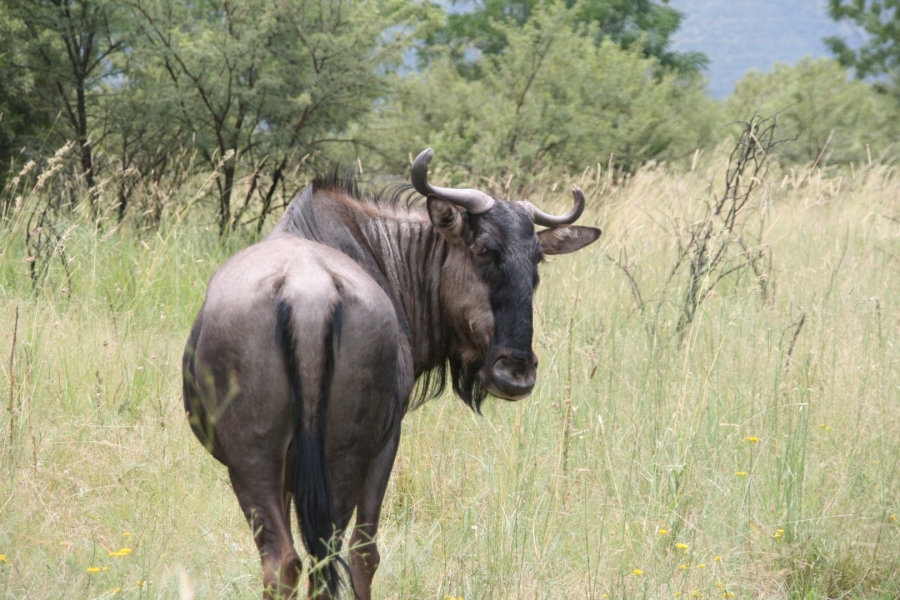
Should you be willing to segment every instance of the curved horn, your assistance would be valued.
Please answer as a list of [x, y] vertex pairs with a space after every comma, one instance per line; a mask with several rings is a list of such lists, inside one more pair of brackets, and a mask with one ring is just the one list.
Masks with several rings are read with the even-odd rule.
[[572, 191], [575, 202], [574, 206], [568, 213], [558, 216], [548, 214], [542, 211], [529, 202], [525, 201], [520, 202], [531, 215], [535, 224], [548, 227], [555, 227], [574, 223], [583, 213], [585, 206], [585, 198], [581, 189], [575, 186]]
[[432, 195], [468, 209], [471, 214], [481, 214], [486, 212], [494, 205], [494, 199], [481, 191], [473, 189], [460, 189], [444, 188], [431, 185], [428, 180], [428, 166], [433, 156], [433, 150], [429, 148], [420, 153], [413, 163], [411, 170], [411, 179], [413, 186], [417, 192], [426, 197]]

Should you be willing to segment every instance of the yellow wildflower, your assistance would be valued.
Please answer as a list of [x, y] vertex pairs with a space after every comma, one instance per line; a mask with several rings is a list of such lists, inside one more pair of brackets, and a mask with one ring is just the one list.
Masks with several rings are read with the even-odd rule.
[[701, 569], [706, 567], [705, 563], [701, 563], [696, 566], [697, 569]]
[[687, 551], [689, 548], [688, 544], [682, 543], [676, 543], [675, 545], [677, 549]]
[[660, 528], [658, 532], [659, 535], [667, 535], [668, 531], [665, 529]]
[[120, 587], [113, 589], [113, 594], [117, 594], [121, 592], [121, 588]]
[[772, 537], [776, 539], [782, 537], [782, 533], [780, 532], [776, 532]]
[[7, 558], [5, 554], [0, 554], [0, 563], [6, 564], [7, 562]]
[[826, 426], [825, 429], [825, 431], [830, 431], [832, 429], [831, 426]]
[[716, 562], [720, 562], [722, 559], [722, 557], [718, 555], [716, 555], [713, 560]]
[[103, 568], [102, 566], [102, 571], [109, 571], [109, 566], [104, 566]]
[[122, 535], [124, 536], [122, 537], [131, 537], [132, 534], [128, 531], [124, 531]]
[[635, 576], [639, 576], [643, 575], [643, 571], [641, 569], [637, 568], [635, 568], [632, 574]]
[[679, 565], [679, 567], [680, 570], [685, 570], [687, 569], [687, 565], [686, 564], [683, 564]]
[[87, 573], [97, 573], [101, 571], [102, 570], [98, 567], [88, 567], [86, 570]]
[[753, 443], [758, 443], [759, 440], [758, 437], [754, 436], [748, 436], [746, 439], [746, 441]]
[[[889, 520], [892, 522], [896, 522], [897, 520], [897, 515], [893, 513], [889, 515]], [[3, 557], [5, 560], [5, 556], [4, 558], [3, 555], [0, 555], [0, 557]], [[3, 560], [4, 563], [6, 561], [4, 560]]]
[[727, 598], [731, 598], [735, 597], [735, 593], [733, 592], [725, 592], [723, 595], [723, 597]]
[[739, 477], [744, 477], [748, 476], [748, 473], [743, 471], [739, 471], [735, 472], [735, 475]]

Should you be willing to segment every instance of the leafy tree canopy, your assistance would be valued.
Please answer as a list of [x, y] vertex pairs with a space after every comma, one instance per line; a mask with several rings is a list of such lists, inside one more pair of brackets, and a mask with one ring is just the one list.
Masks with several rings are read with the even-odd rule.
[[843, 38], [836, 36], [828, 37], [824, 41], [842, 64], [855, 69], [857, 76], [861, 78], [883, 75], [895, 76], [900, 69], [900, 0], [829, 0], [829, 14], [835, 21], [848, 21], [867, 34], [868, 38], [865, 44], [854, 50]]
[[50, 121], [49, 114], [38, 107], [33, 99], [36, 87], [46, 84], [38, 74], [23, 68], [26, 61], [23, 50], [26, 34], [24, 22], [13, 17], [5, 5], [0, 4], [0, 186], [2, 186], [11, 161], [16, 157], [23, 148], [33, 146], [34, 138]]
[[99, 101], [96, 94], [103, 79], [113, 76], [112, 68], [114, 55], [126, 47], [125, 33], [128, 29], [122, 22], [122, 3], [114, 0], [3, 0], [2, 5], [4, 11], [21, 25], [16, 33], [17, 50], [20, 60], [17, 66], [28, 73], [30, 77], [48, 84], [34, 86], [29, 93], [29, 102], [50, 114], [60, 113], [61, 136], [77, 140], [80, 149], [82, 170], [89, 187], [93, 187], [95, 174], [91, 135], [94, 121], [98, 116]]
[[[595, 43], [599, 44], [604, 40], [611, 40], [626, 49], [638, 49], [647, 57], [655, 57], [661, 65], [688, 75], [698, 73], [708, 62], [707, 57], [699, 52], [676, 52], [671, 49], [671, 38], [680, 25], [683, 15], [664, 0], [565, 0], [574, 24], [590, 24]], [[511, 26], [522, 26], [531, 21], [537, 11], [554, 3], [554, 0], [483, 0], [473, 11], [449, 14], [445, 25], [434, 30], [426, 37], [426, 46], [421, 55], [426, 60], [434, 56], [433, 49], [449, 47], [462, 72], [477, 76], [477, 69], [472, 69], [471, 49], [484, 54], [495, 55], [503, 52], [510, 42], [508, 31]], [[466, 0], [453, 0], [455, 4], [464, 4]]]
[[867, 83], [849, 78], [847, 70], [834, 59], [817, 59], [805, 58], [795, 64], [777, 64], [771, 72], [750, 71], [736, 85], [734, 92], [727, 102], [727, 112], [733, 120], [746, 120], [750, 115], [779, 113], [778, 121], [790, 143], [779, 146], [778, 153], [781, 161], [788, 164], [819, 163], [859, 163], [886, 150], [896, 137], [891, 99], [873, 92]]
[[[370, 112], [373, 101], [387, 92], [386, 70], [400, 63], [418, 9], [404, 0], [330, 0], [312, 3], [301, 0], [243, 0], [240, 4], [219, 0], [186, 3], [176, 0], [131, 0], [139, 30], [131, 64], [125, 69], [132, 98], [140, 92], [149, 109], [134, 114], [136, 123], [147, 117], [167, 120], [171, 135], [189, 139], [210, 166], [222, 163], [218, 179], [219, 225], [224, 234], [243, 211], [232, 212], [231, 201], [239, 164], [242, 160], [258, 173], [267, 169], [276, 185], [291, 161], [328, 143], [343, 141], [347, 124]], [[271, 200], [271, 193], [264, 200], [266, 210]]]
[[386, 157], [405, 157], [410, 150], [433, 146], [445, 162], [467, 172], [535, 173], [548, 164], [565, 165], [577, 169], [611, 161], [627, 169], [651, 159], [670, 160], [689, 155], [708, 140], [716, 104], [704, 95], [702, 81], [658, 72], [658, 60], [644, 56], [640, 48], [625, 49], [608, 39], [594, 45], [590, 39], [600, 39], [598, 22], [577, 26], [576, 8], [559, 1], [537, 5], [528, 21], [520, 26], [514, 21], [497, 21], [493, 25], [507, 42], [502, 54], [481, 54], [472, 64], [483, 76], [474, 80], [460, 74], [449, 51], [435, 58], [430, 67], [403, 79], [396, 94], [378, 108], [375, 117], [363, 128]]

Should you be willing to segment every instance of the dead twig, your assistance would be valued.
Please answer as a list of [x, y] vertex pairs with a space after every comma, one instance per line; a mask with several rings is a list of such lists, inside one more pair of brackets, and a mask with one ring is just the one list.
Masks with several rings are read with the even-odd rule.
[[794, 327], [794, 332], [788, 347], [785, 358], [784, 371], [787, 372], [790, 368], [792, 356], [796, 342], [805, 323], [807, 313], [803, 312], [798, 320], [791, 325]]
[[[645, 315], [648, 303], [655, 304], [655, 314], [647, 323], [650, 333], [656, 337], [663, 308], [673, 304], [679, 307], [675, 335], [681, 341], [690, 327], [700, 306], [723, 279], [739, 277], [745, 272], [752, 272], [764, 302], [768, 300], [772, 268], [769, 246], [762, 241], [768, 202], [768, 191], [763, 201], [757, 200], [756, 189], [765, 182], [766, 163], [774, 147], [786, 140], [778, 137], [780, 130], [776, 116], [763, 118], [755, 116], [742, 124], [743, 132], [729, 155], [724, 175], [724, 190], [716, 195], [711, 182], [708, 196], [700, 204], [699, 215], [690, 203], [686, 214], [663, 214], [651, 219], [674, 243], [676, 255], [659, 288], [650, 295], [641, 289], [637, 269], [623, 247], [617, 258], [607, 256], [626, 276], [639, 311]], [[751, 234], [748, 225], [757, 221], [760, 225]], [[681, 298], [671, 298], [676, 293]]]

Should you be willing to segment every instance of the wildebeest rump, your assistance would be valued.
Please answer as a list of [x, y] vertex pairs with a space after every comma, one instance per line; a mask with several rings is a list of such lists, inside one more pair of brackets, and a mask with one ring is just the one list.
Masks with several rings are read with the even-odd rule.
[[[599, 238], [598, 228], [571, 226], [584, 209], [584, 195], [574, 188], [575, 208], [561, 217], [548, 215], [526, 202], [499, 201], [480, 191], [434, 187], [426, 179], [432, 150], [425, 150], [412, 167], [413, 188], [427, 199], [421, 204], [408, 186], [381, 198], [362, 194], [353, 184], [335, 177], [316, 180], [293, 201], [268, 237], [230, 257], [213, 275], [183, 356], [184, 400], [193, 432], [213, 455], [227, 466], [232, 485], [261, 553], [266, 597], [293, 594], [303, 569], [292, 540], [289, 508], [293, 497], [303, 543], [315, 561], [309, 580], [310, 595], [333, 595], [340, 584], [336, 560], [341, 537], [356, 510], [347, 567], [355, 596], [367, 600], [379, 558], [375, 540], [382, 502], [399, 442], [401, 417], [417, 402], [442, 389], [448, 375], [455, 393], [477, 411], [487, 393], [513, 401], [528, 396], [536, 381], [537, 359], [532, 351], [532, 301], [543, 256], [576, 251]], [[549, 228], [536, 233], [535, 223]]]

